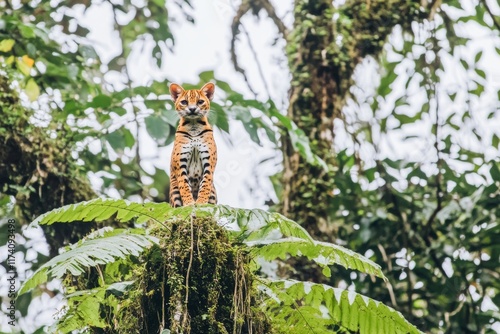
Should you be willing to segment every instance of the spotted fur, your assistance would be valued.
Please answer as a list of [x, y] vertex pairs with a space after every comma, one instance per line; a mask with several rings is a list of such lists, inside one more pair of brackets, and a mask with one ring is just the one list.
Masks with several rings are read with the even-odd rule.
[[199, 90], [185, 90], [178, 84], [170, 84], [170, 93], [175, 103], [175, 108], [180, 117], [180, 122], [176, 132], [171, 162], [170, 204], [175, 207], [208, 203], [217, 204], [217, 196], [213, 183], [214, 171], [217, 160], [217, 152], [212, 130], [207, 118], [214, 92], [214, 84], [208, 82]]

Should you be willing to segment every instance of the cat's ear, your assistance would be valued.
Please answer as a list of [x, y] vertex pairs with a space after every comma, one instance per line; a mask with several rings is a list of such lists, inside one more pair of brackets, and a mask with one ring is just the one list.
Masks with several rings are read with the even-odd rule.
[[206, 83], [201, 89], [201, 90], [209, 100], [212, 100], [214, 95], [215, 85], [212, 83]]
[[170, 94], [173, 100], [176, 101], [179, 96], [184, 92], [184, 90], [180, 85], [173, 83], [169, 86]]

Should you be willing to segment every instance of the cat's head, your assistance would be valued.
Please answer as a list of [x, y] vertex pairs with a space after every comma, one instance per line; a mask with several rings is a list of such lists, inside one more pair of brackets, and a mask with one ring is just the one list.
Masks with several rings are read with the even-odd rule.
[[178, 112], [180, 117], [191, 119], [196, 119], [207, 115], [207, 114], [210, 109], [210, 102], [213, 97], [215, 87], [213, 83], [207, 83], [200, 89], [184, 90], [179, 84], [172, 83], [170, 86], [170, 92], [171, 96], [174, 101], [176, 111]]

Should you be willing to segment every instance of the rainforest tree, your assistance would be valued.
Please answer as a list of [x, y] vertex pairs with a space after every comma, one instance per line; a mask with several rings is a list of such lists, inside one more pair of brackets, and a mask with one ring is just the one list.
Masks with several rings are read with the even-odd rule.
[[[493, 272], [498, 270], [498, 248], [493, 241], [498, 235], [498, 209], [495, 203], [499, 192], [499, 134], [497, 129], [483, 125], [490, 120], [499, 123], [499, 88], [488, 84], [493, 78], [483, 58], [486, 53], [497, 61], [500, 53], [498, 7], [489, 2], [431, 1], [293, 1], [293, 26], [287, 28], [276, 15], [272, 3], [264, 1], [243, 1], [233, 23], [233, 32], [244, 14], [265, 12], [285, 41], [291, 80], [287, 116], [307, 134], [313, 153], [326, 162], [327, 167], [311, 163], [290, 144], [290, 136], [283, 136], [280, 148], [283, 156], [281, 212], [299, 222], [316, 238], [345, 243], [384, 264], [391, 281], [387, 286], [340, 270], [327, 282], [332, 285], [354, 284], [357, 290], [375, 293], [382, 301], [394, 305], [424, 330], [469, 333], [491, 331], [490, 326], [499, 319], [494, 304], [498, 305], [498, 286]], [[490, 50], [474, 45], [474, 35], [465, 33], [464, 27], [472, 27], [495, 44]], [[356, 79], [375, 62], [377, 84], [363, 87]], [[297, 276], [310, 279], [314, 269], [306, 265]], [[450, 84], [450, 78], [459, 72], [464, 84]]]

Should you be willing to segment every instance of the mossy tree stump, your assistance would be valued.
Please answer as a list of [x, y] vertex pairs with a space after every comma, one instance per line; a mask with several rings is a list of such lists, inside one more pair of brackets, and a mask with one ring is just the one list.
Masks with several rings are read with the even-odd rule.
[[[107, 308], [101, 312], [107, 313], [108, 329], [92, 328], [93, 333], [204, 333], [208, 334], [243, 333], [270, 333], [271, 329], [261, 311], [254, 307], [256, 293], [252, 293], [254, 276], [249, 257], [242, 248], [230, 241], [225, 230], [211, 217], [197, 217], [192, 214], [184, 220], [178, 219], [169, 221], [151, 228], [150, 233], [160, 240], [159, 245], [155, 245], [146, 251], [141, 257], [138, 265], [120, 269], [124, 274], [124, 278], [132, 272], [134, 284], [121, 298], [123, 302], [116, 308]], [[78, 277], [77, 289], [91, 289], [93, 285], [97, 286], [98, 274]]]

